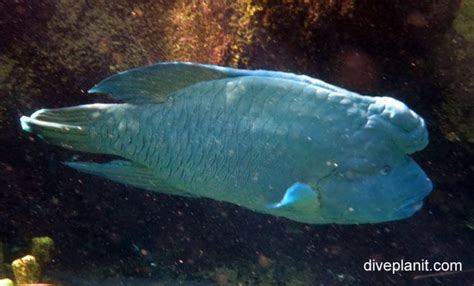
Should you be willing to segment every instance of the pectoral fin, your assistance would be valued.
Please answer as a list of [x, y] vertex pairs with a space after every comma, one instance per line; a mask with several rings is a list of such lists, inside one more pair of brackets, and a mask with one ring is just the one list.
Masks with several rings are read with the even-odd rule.
[[306, 184], [297, 182], [288, 188], [280, 202], [273, 204], [268, 205], [267, 207], [274, 210], [285, 212], [296, 212], [317, 211], [319, 208], [319, 198], [316, 190], [315, 190], [310, 186]]

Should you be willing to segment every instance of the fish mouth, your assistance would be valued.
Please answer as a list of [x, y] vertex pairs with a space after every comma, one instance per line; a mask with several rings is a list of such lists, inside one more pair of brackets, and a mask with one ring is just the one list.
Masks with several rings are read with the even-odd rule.
[[425, 198], [431, 193], [432, 189], [432, 185], [431, 181], [427, 178], [422, 181], [422, 186], [419, 188], [424, 191], [422, 191], [418, 194], [402, 203], [400, 207], [395, 211], [395, 215], [399, 217], [408, 217], [412, 215], [421, 209], [424, 204]]
[[405, 202], [395, 211], [395, 215], [399, 217], [408, 217], [412, 215], [421, 209], [424, 204], [424, 200], [430, 192], [429, 190], [428, 192], [424, 192], [410, 199]]
[[422, 199], [421, 201], [411, 202], [403, 204], [395, 213], [396, 216], [399, 217], [407, 217], [412, 215], [421, 209], [424, 203], [424, 202]]

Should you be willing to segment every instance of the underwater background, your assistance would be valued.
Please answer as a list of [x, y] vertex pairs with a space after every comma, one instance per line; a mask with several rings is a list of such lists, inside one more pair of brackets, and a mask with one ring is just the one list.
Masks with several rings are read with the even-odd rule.
[[[445, 0], [431, 1], [357, 1], [353, 0], [285, 1], [213, 1], [49, 0], [45, 1], [3, 0], [0, 4], [0, 238], [3, 253], [0, 257], [0, 279], [11, 275], [10, 262], [28, 253], [32, 237], [48, 236], [54, 240], [52, 260], [44, 266], [44, 279], [62, 285], [470, 285], [474, 282], [474, 166], [473, 162], [474, 126], [474, 1]], [[105, 77], [126, 69], [162, 61], [189, 61], [253, 69], [279, 70], [309, 75], [363, 94], [394, 97], [404, 102], [425, 119], [430, 133], [430, 146], [413, 156], [433, 181], [434, 189], [422, 210], [409, 219], [389, 223], [354, 225], [308, 225], [257, 213], [222, 202], [175, 197], [138, 190], [74, 171], [61, 164], [80, 154], [49, 145], [21, 131], [19, 117], [44, 107], [62, 107], [104, 101], [104, 97], [86, 94], [88, 89]], [[432, 277], [430, 272], [365, 272], [362, 265], [371, 259], [382, 261], [462, 261], [464, 271]]]

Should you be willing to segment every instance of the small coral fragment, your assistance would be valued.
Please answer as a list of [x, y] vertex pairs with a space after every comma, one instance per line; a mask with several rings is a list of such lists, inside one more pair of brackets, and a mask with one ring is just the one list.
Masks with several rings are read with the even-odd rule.
[[36, 237], [32, 239], [31, 253], [36, 259], [37, 257], [38, 262], [42, 265], [49, 262], [51, 259], [51, 254], [52, 250], [54, 247], [54, 241], [49, 237]]
[[40, 279], [40, 266], [35, 257], [31, 256], [32, 255], [28, 255], [24, 257], [16, 260], [12, 263], [12, 267], [17, 284], [38, 283]]
[[[4, 262], [4, 261], [3, 244], [1, 240], [0, 243], [0, 277], [4, 277], [6, 276]], [[2, 286], [2, 284], [0, 284], [0, 286]], [[0, 281], [2, 281], [1, 279]]]
[[12, 281], [9, 279], [0, 279], [0, 286], [12, 286], [14, 285]]

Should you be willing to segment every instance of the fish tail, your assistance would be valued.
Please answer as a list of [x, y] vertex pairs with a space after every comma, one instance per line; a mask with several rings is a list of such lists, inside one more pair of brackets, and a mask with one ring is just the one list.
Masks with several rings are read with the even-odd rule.
[[90, 104], [73, 107], [53, 109], [41, 109], [32, 114], [30, 117], [22, 116], [20, 120], [22, 129], [27, 132], [32, 133], [49, 143], [69, 149], [86, 152], [95, 153], [104, 153], [98, 147], [94, 139], [94, 123], [102, 117], [106, 110], [116, 104]]

